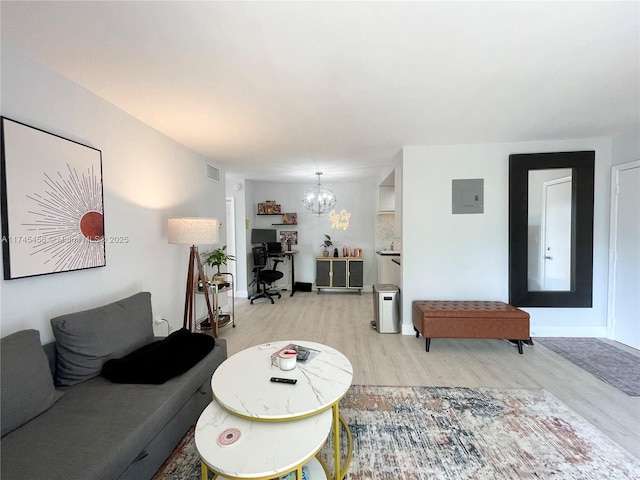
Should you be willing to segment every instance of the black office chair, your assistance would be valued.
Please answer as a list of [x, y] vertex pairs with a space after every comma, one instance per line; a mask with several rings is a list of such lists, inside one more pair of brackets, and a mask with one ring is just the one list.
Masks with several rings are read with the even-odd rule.
[[268, 298], [273, 305], [274, 301], [272, 295], [282, 298], [280, 292], [270, 293], [269, 290], [270, 286], [276, 281], [283, 278], [284, 274], [276, 270], [277, 266], [282, 260], [278, 259], [274, 259], [274, 265], [273, 269], [267, 269], [268, 256], [266, 247], [262, 246], [252, 248], [254, 266], [253, 270], [254, 278], [252, 282], [257, 284], [257, 292], [250, 297], [250, 305], [255, 299], [264, 298]]

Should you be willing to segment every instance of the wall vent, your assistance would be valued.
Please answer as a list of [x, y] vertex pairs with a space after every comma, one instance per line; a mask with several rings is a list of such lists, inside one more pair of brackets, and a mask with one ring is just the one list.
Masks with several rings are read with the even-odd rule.
[[208, 163], [206, 163], [206, 174], [207, 178], [211, 180], [216, 182], [220, 182], [220, 170], [216, 167]]

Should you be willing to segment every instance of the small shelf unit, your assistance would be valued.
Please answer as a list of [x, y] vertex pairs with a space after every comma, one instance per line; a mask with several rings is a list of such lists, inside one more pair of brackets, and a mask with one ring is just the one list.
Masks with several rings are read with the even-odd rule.
[[[211, 331], [214, 337], [217, 337], [218, 329], [231, 324], [235, 329], [235, 302], [234, 281], [233, 274], [225, 272], [215, 275], [213, 281], [207, 283], [207, 288], [196, 293], [207, 295], [211, 294], [213, 314], [215, 325], [207, 325], [208, 316], [206, 315], [197, 319], [196, 324], [196, 330], [202, 332], [207, 332]], [[227, 301], [223, 307], [221, 304], [221, 295], [227, 295]]]
[[[283, 218], [283, 221], [279, 223], [273, 223], [270, 225], [277, 226], [297, 226], [297, 212], [282, 212], [280, 213], [258, 213], [257, 216], [279, 216]], [[289, 216], [292, 215], [293, 221], [289, 222], [284, 221], [285, 217]]]

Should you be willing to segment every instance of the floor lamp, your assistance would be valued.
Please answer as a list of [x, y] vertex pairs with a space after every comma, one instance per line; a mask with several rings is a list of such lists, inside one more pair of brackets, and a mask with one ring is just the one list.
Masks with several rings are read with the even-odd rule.
[[[192, 332], [194, 325], [194, 316], [195, 300], [194, 295], [196, 282], [200, 281], [207, 289], [202, 263], [198, 252], [198, 244], [212, 245], [219, 243], [219, 221], [214, 218], [184, 217], [186, 218], [169, 218], [168, 223], [168, 242], [174, 244], [185, 244], [190, 245], [190, 252], [187, 276], [183, 326]], [[217, 330], [209, 296], [206, 290], [205, 295], [208, 319], [213, 329], [213, 334], [217, 337]]]

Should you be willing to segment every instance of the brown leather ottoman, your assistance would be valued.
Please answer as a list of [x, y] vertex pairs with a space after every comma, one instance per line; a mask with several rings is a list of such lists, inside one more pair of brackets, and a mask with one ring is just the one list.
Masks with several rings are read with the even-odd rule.
[[429, 351], [431, 338], [468, 338], [491, 339], [508, 339], [517, 340], [519, 353], [523, 354], [522, 341], [530, 339], [529, 314], [513, 306], [503, 302], [491, 301], [413, 301], [413, 323], [417, 339], [421, 333], [426, 340], [426, 351]]

